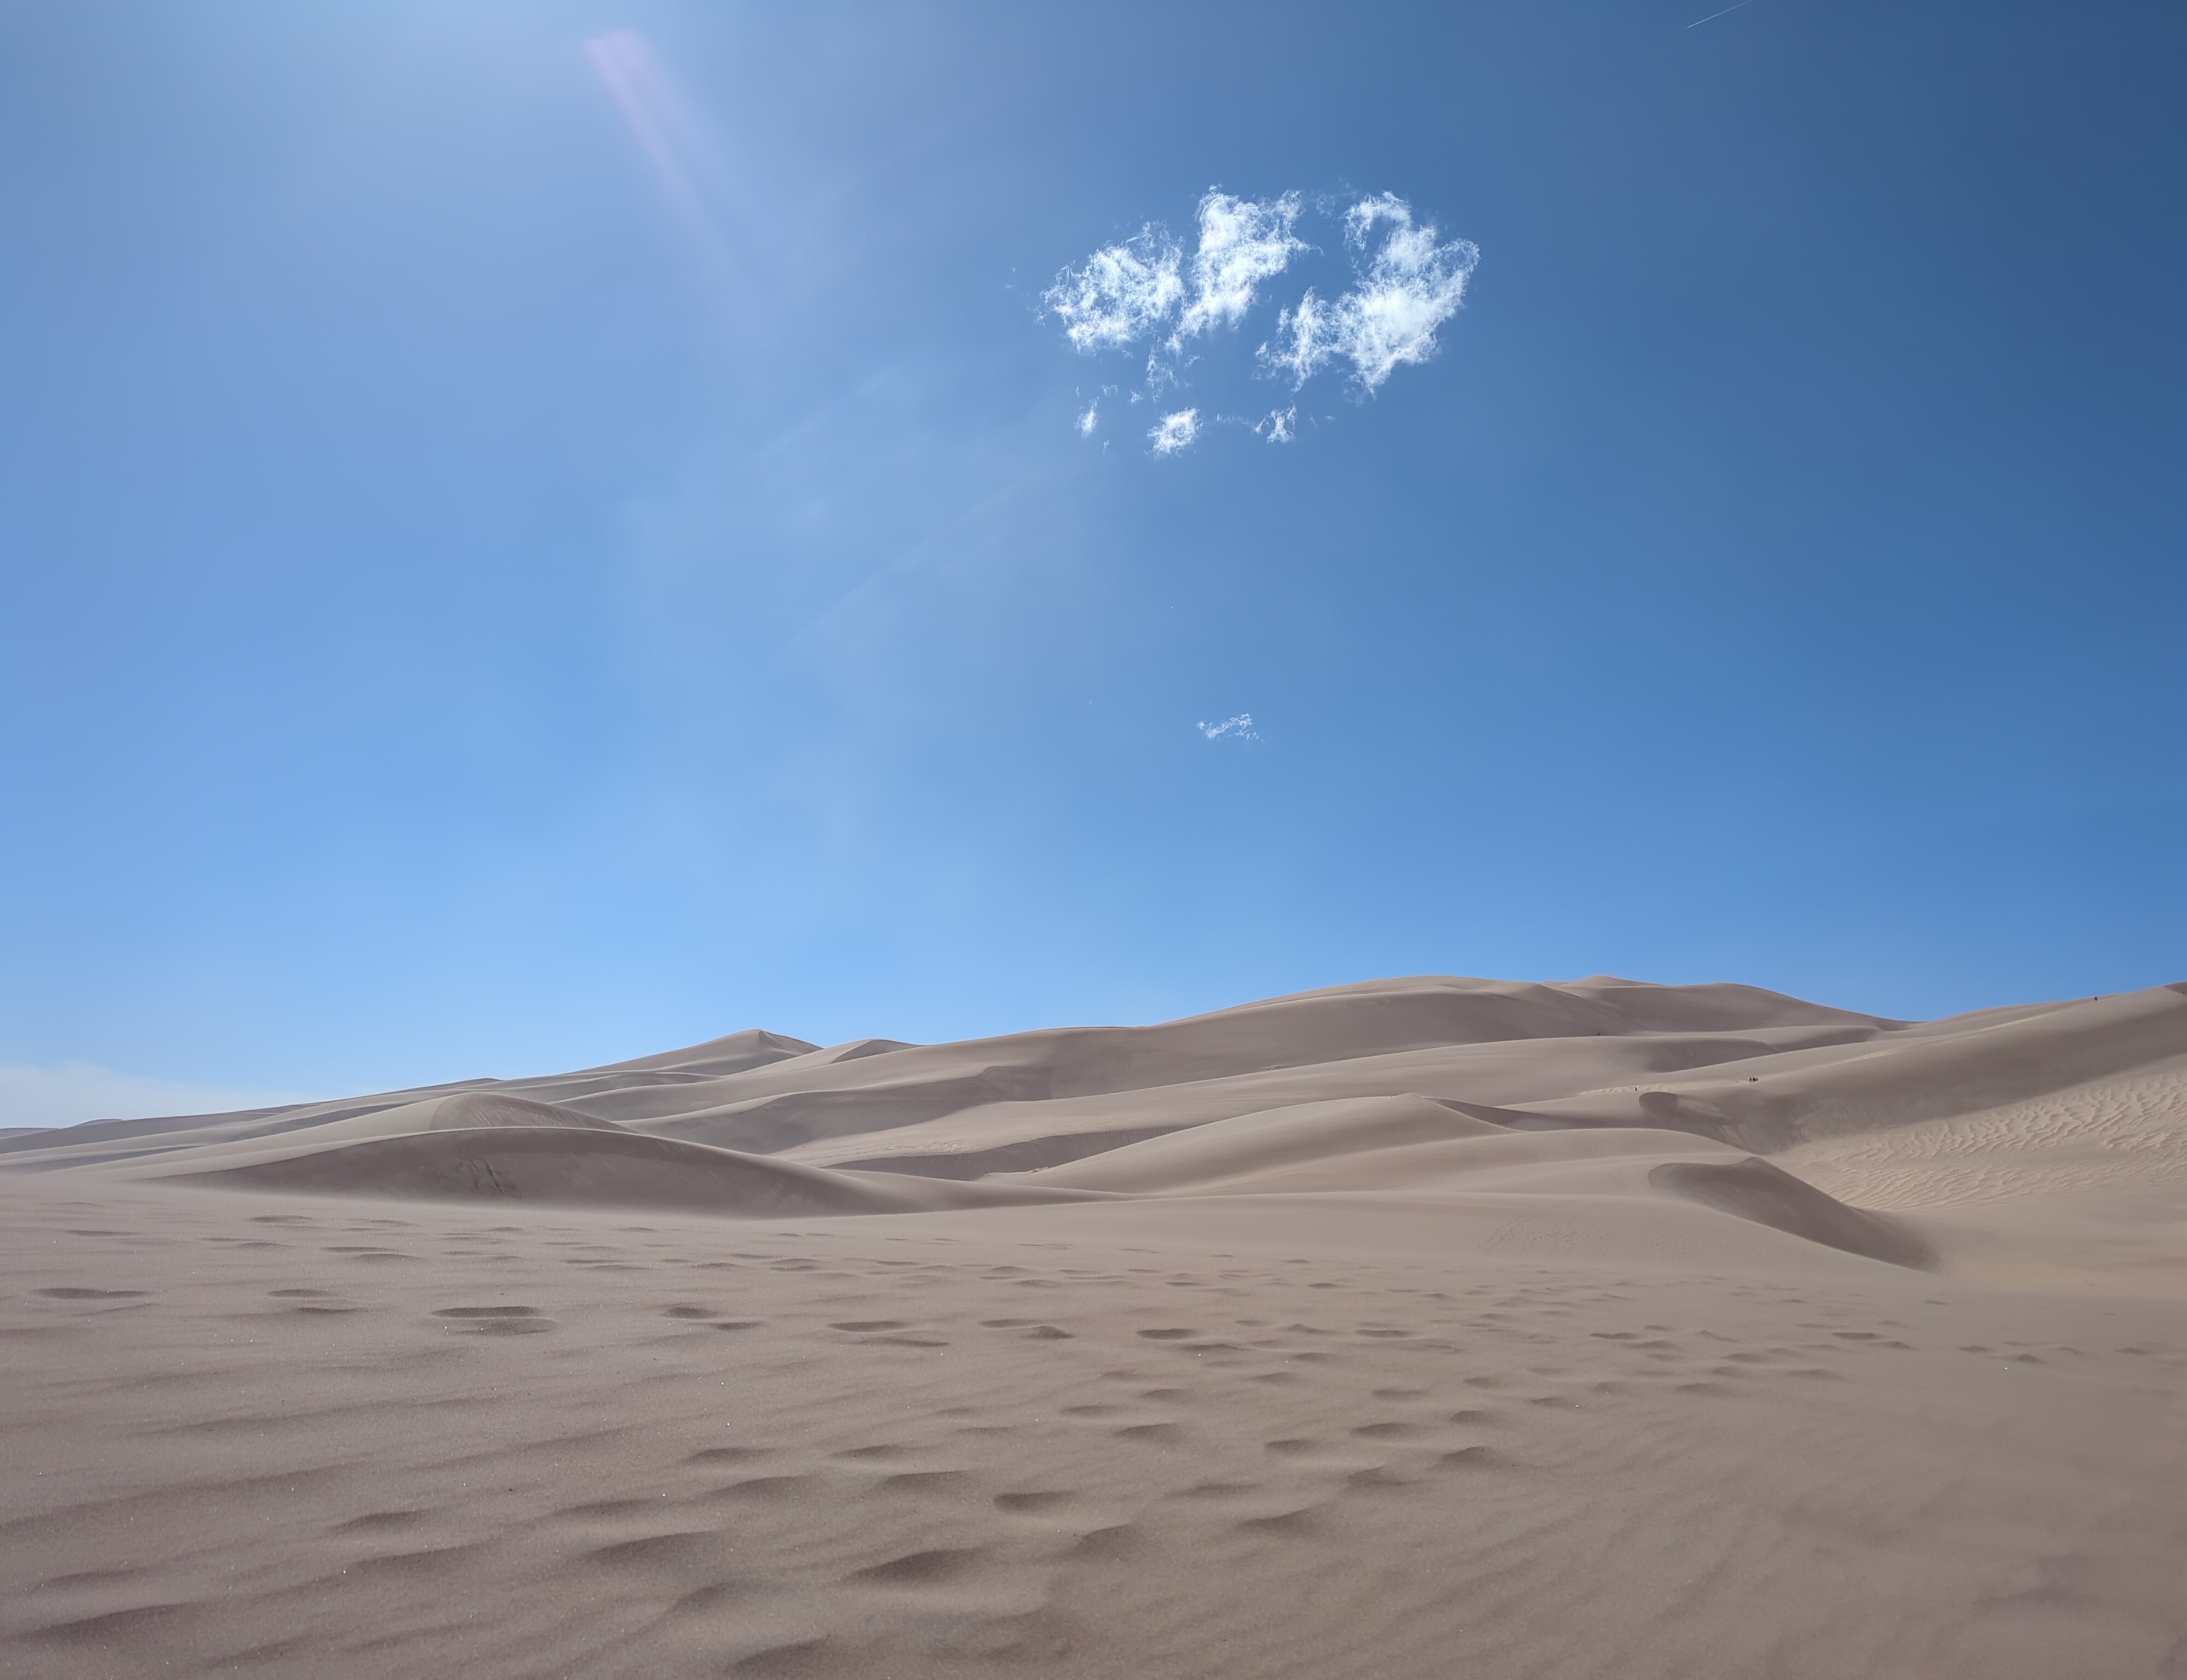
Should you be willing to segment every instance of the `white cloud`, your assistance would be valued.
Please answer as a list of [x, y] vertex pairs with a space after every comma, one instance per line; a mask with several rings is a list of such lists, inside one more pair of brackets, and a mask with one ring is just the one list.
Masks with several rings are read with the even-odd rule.
[[0, 1127], [68, 1126], [94, 1119], [140, 1118], [279, 1106], [313, 1100], [302, 1093], [210, 1087], [117, 1073], [83, 1063], [67, 1063], [58, 1066], [0, 1065]]
[[1167, 339], [1156, 344], [1149, 354], [1144, 372], [1145, 385], [1150, 396], [1159, 396], [1167, 388], [1183, 385], [1183, 369], [1196, 358], [1183, 357], [1182, 340], [1173, 332]]
[[1261, 202], [1209, 189], [1197, 209], [1199, 236], [1187, 280], [1182, 250], [1160, 224], [1148, 223], [1131, 239], [1097, 250], [1080, 267], [1065, 269], [1042, 296], [1043, 307], [1063, 322], [1066, 337], [1082, 353], [1122, 348], [1153, 334], [1175, 314], [1175, 324], [1150, 357], [1149, 378], [1155, 385], [1177, 378], [1173, 365], [1184, 339], [1220, 326], [1235, 327], [1253, 306], [1262, 283], [1281, 273], [1296, 253], [1309, 248], [1291, 232], [1302, 205], [1296, 192]]
[[1195, 725], [1206, 739], [1211, 742], [1226, 739], [1245, 741], [1258, 740], [1260, 737], [1253, 727], [1253, 720], [1251, 713], [1240, 713], [1220, 722], [1211, 724], [1204, 721]]
[[[1268, 289], [1301, 255], [1317, 250], [1296, 231], [1308, 204], [1296, 191], [1256, 200], [1209, 188], [1197, 206], [1197, 244], [1189, 256], [1159, 222], [1064, 271], [1042, 295], [1043, 311], [1058, 317], [1071, 346], [1084, 354], [1145, 346], [1144, 377], [1126, 402], [1158, 401], [1201, 359], [1192, 341], [1244, 324]], [[1420, 220], [1407, 201], [1388, 192], [1358, 198], [1340, 213], [1343, 246], [1352, 254], [1352, 280], [1333, 299], [1308, 285], [1296, 301], [1278, 310], [1274, 333], [1254, 357], [1260, 374], [1282, 375], [1296, 389], [1335, 363], [1349, 363], [1348, 379], [1361, 396], [1377, 391], [1400, 366], [1425, 362], [1437, 352], [1440, 328], [1460, 308], [1480, 252], [1469, 240], [1442, 240], [1434, 223]], [[1156, 454], [1175, 454], [1197, 438], [1200, 409], [1167, 413], [1149, 435]], [[1216, 416], [1276, 443], [1296, 438], [1295, 406], [1255, 421]], [[1098, 427], [1097, 402], [1077, 414], [1077, 430], [1089, 438]], [[1321, 199], [1313, 213], [1339, 216], [1335, 204]]]
[[1275, 349], [1264, 343], [1257, 353], [1267, 366], [1290, 374], [1295, 389], [1300, 387], [1338, 352], [1342, 334], [1335, 310], [1309, 288], [1296, 306], [1283, 311], [1279, 317]]
[[1082, 353], [1127, 346], [1167, 318], [1185, 296], [1181, 250], [1164, 231], [1150, 223], [1131, 239], [1096, 251], [1081, 268], [1065, 269], [1043, 295], [1043, 306], [1063, 321], [1066, 337]]
[[1344, 217], [1346, 243], [1356, 249], [1363, 249], [1377, 222], [1389, 220], [1401, 228], [1410, 228], [1412, 220], [1410, 206], [1393, 194], [1387, 192], [1358, 200], [1347, 210]]
[[1160, 455], [1173, 454], [1189, 447], [1197, 438], [1200, 424], [1197, 407], [1166, 414], [1148, 434], [1154, 452]]
[[1265, 202], [1236, 198], [1210, 188], [1197, 210], [1200, 239], [1191, 266], [1193, 295], [1180, 317], [1178, 333], [1189, 336], [1217, 325], [1235, 328], [1251, 308], [1261, 284], [1282, 273], [1294, 255], [1309, 248], [1291, 231], [1302, 207], [1299, 194], [1293, 192]]
[[1079, 416], [1076, 424], [1078, 433], [1082, 436], [1090, 436], [1098, 427], [1099, 399], [1088, 405]]
[[1346, 214], [1346, 244], [1363, 251], [1380, 223], [1390, 227], [1356, 287], [1329, 304], [1309, 289], [1298, 306], [1279, 315], [1275, 346], [1263, 346], [1259, 355], [1268, 366], [1290, 374], [1296, 387], [1340, 355], [1352, 362], [1352, 379], [1363, 392], [1377, 390], [1399, 365], [1423, 363], [1436, 352], [1436, 331], [1462, 305], [1465, 289], [1480, 257], [1477, 247], [1463, 239], [1441, 244], [1433, 223], [1415, 223], [1410, 206], [1387, 193], [1355, 204]]

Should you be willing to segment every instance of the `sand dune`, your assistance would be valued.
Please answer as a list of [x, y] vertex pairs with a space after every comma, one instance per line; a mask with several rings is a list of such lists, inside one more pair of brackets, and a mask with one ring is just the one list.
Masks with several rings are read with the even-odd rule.
[[[939, 1046], [870, 1038], [829, 1048], [756, 1030], [573, 1074], [461, 1084], [240, 1115], [96, 1124], [59, 1133], [0, 1138], [0, 1163], [340, 1193], [470, 1196], [767, 1215], [791, 1210], [882, 1212], [1102, 1193], [1171, 1196], [1217, 1185], [1226, 1194], [1279, 1168], [1288, 1188], [1353, 1186], [1363, 1153], [1481, 1136], [1575, 1130], [1676, 1133], [1770, 1157], [1822, 1194], [1873, 1184], [1906, 1219], [1922, 1212], [1910, 1174], [1941, 1184], [1932, 1158], [1944, 1136], [1993, 1138], [1989, 1185], [2016, 1172], [2036, 1194], [2055, 1194], [2131, 1161], [2134, 1183], [2186, 1158], [2173, 1129], [2144, 1124], [2098, 1145], [2088, 1127], [2119, 1125], [2115, 1091], [2140, 1090], [2187, 1057], [2187, 990], [2177, 987], [1919, 1023], [1890, 1021], [1739, 986], [1656, 986], [1599, 976], [1557, 986], [1428, 977], [1327, 989], [1150, 1027], [1053, 1030]], [[1405, 1168], [1442, 1183], [1475, 1155], [1459, 1151], [1410, 1157]]]
[[31, 1674], [1263, 1675], [2187, 1677], [2187, 987], [1899, 1023], [1734, 986], [1663, 987], [1599, 977], [1551, 986], [1429, 977], [1335, 988], [1151, 1027], [1071, 1029], [929, 1047], [871, 1038], [827, 1048], [756, 1030], [603, 1067], [243, 1112], [0, 1135], [0, 1414], [11, 1472], [0, 1514], [0, 1672]]

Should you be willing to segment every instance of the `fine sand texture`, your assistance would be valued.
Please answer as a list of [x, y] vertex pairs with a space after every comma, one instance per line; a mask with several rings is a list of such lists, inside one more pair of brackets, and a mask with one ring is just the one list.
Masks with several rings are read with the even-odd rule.
[[1523, 984], [1434, 977], [1342, 986], [1151, 1027], [1058, 1030], [947, 1045], [813, 1044], [754, 1031], [613, 1066], [241, 1113], [0, 1135], [0, 1676], [1383, 1677], [2187, 1680], [2187, 986], [1906, 1024], [1731, 985]]

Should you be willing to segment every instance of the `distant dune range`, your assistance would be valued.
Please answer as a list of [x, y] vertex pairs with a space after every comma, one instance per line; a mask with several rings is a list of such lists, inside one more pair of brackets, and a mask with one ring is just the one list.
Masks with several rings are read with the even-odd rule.
[[[2054, 1198], [2187, 1171], [2187, 987], [1993, 1010], [1931, 1023], [1888, 1021], [1735, 985], [1658, 986], [1603, 977], [1558, 985], [1430, 977], [1334, 987], [1150, 1027], [1062, 1029], [934, 1046], [867, 1039], [825, 1048], [759, 1030], [574, 1074], [437, 1087], [243, 1114], [122, 1121], [0, 1138], [0, 1166], [346, 1194], [479, 1197], [765, 1217], [965, 1209], [1099, 1196], [1525, 1193], [1537, 1189], [1673, 1197], [1858, 1253], [1929, 1267], [1937, 1255], [1915, 1228], [1923, 1204], [1995, 1199], [2009, 1153], [2025, 1191]], [[1881, 1188], [1893, 1213], [1856, 1211], [1827, 1192]], [[1776, 1158], [1776, 1171], [1730, 1170], [1730, 1151]]]
[[825, 1048], [757, 1030], [605, 1067], [241, 1112], [0, 1136], [0, 1672], [32, 1674], [1031, 1676], [1944, 1677], [2187, 1677], [2187, 985], [1909, 1024], [1734, 985], [1525, 984], [1431, 977], [1340, 986], [1149, 1027], [1060, 1029], [936, 1046], [868, 1039]]

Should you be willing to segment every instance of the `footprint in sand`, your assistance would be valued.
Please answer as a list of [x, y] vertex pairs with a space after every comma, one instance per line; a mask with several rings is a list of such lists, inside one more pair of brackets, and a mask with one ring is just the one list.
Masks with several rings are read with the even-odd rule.
[[458, 1563], [483, 1549], [478, 1544], [459, 1544], [372, 1557], [350, 1567], [355, 1572], [392, 1575], [426, 1580], [435, 1577]]
[[582, 1554], [583, 1561], [610, 1566], [648, 1566], [686, 1558], [720, 1542], [720, 1536], [709, 1531], [689, 1531], [647, 1536], [600, 1546]]
[[425, 1518], [427, 1513], [421, 1509], [402, 1509], [368, 1513], [338, 1524], [331, 1531], [336, 1533], [378, 1531], [413, 1525]]
[[656, 1501], [631, 1498], [600, 1501], [565, 1508], [551, 1514], [552, 1519], [557, 1520], [587, 1521], [627, 1516], [658, 1509]]
[[689, 1455], [683, 1462], [689, 1464], [726, 1464], [744, 1462], [766, 1455], [766, 1449], [727, 1446], [702, 1449]]
[[970, 1480], [964, 1472], [957, 1470], [902, 1471], [883, 1478], [879, 1486], [888, 1492], [940, 1493], [950, 1492], [965, 1484]]
[[797, 1497], [817, 1485], [815, 1478], [803, 1475], [781, 1475], [750, 1478], [712, 1488], [705, 1497], [713, 1498], [775, 1500]]
[[1346, 1476], [1346, 1487], [1361, 1492], [1388, 1492], [1410, 1488], [1417, 1485], [1409, 1479], [1395, 1475], [1386, 1466], [1376, 1465], [1352, 1471]]
[[734, 1579], [713, 1582], [687, 1593], [670, 1605], [671, 1614], [693, 1614], [717, 1609], [728, 1603], [752, 1597], [756, 1590], [752, 1583]]
[[1245, 1532], [1298, 1537], [1311, 1535], [1318, 1530], [1314, 1507], [1304, 1507], [1268, 1515], [1242, 1519], [1234, 1525]]
[[1031, 1512], [1047, 1509], [1068, 1502], [1078, 1497], [1074, 1492], [1064, 1490], [1040, 1490], [1001, 1493], [995, 1496], [992, 1503], [1000, 1509], [1014, 1512]]
[[616, 1540], [604, 1547], [593, 1547], [581, 1556], [588, 1564], [606, 1564], [609, 1569], [651, 1569], [658, 1564], [672, 1564], [721, 1546], [722, 1537], [709, 1529], [686, 1529], [677, 1533], [646, 1533], [635, 1540]]
[[1121, 1560], [1138, 1555], [1144, 1548], [1146, 1536], [1135, 1524], [1125, 1523], [1096, 1529], [1082, 1535], [1066, 1554], [1071, 1560]]
[[437, 1309], [434, 1316], [450, 1322], [441, 1327], [453, 1333], [486, 1334], [522, 1334], [546, 1333], [556, 1328], [554, 1322], [541, 1315], [541, 1309], [526, 1306], [479, 1306]]
[[779, 1677], [779, 1680], [803, 1680], [803, 1677], [817, 1677], [841, 1672], [829, 1641], [824, 1636], [766, 1648], [731, 1663], [728, 1672], [764, 1677]]
[[948, 1581], [964, 1574], [984, 1554], [984, 1548], [933, 1548], [906, 1554], [884, 1563], [852, 1572], [845, 1580], [891, 1585], [925, 1585]]

